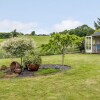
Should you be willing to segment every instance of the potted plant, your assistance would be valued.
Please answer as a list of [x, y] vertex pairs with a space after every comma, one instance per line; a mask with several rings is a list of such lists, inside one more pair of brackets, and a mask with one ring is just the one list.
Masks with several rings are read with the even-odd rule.
[[41, 58], [39, 54], [35, 51], [31, 51], [27, 52], [23, 59], [23, 62], [26, 67], [27, 70], [33, 71], [37, 71], [38, 70], [40, 65], [41, 65]]
[[18, 62], [14, 61], [10, 64], [10, 68], [11, 72], [14, 72], [20, 74], [22, 71], [22, 67]]

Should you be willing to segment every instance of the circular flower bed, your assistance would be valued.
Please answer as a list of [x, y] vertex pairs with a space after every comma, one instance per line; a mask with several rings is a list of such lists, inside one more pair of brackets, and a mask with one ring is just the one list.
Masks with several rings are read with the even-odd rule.
[[[70, 66], [66, 65], [63, 66], [58, 64], [44, 64], [46, 65], [42, 65], [40, 66], [38, 71], [30, 71], [26, 69], [25, 71], [25, 69], [21, 71], [21, 73], [20, 74], [12, 73], [9, 69], [9, 68], [3, 71], [1, 71], [0, 72], [2, 72], [1, 75], [2, 77], [0, 78], [7, 78], [20, 77], [18, 78], [25, 77], [31, 77], [35, 76], [36, 77], [38, 75], [44, 75], [51, 74], [65, 70], [67, 70], [71, 68]], [[4, 73], [4, 74], [3, 75], [3, 73]]]
[[[59, 65], [59, 64], [56, 65], [56, 64], [45, 64], [45, 65], [42, 65], [39, 67], [39, 70], [37, 72], [34, 72], [34, 71], [23, 70], [22, 73], [18, 77], [31, 77], [31, 76], [37, 76], [38, 75], [37, 73], [40, 71], [44, 70], [44, 69], [50, 69], [49, 71], [52, 71], [52, 72], [50, 72], [50, 73], [55, 73], [63, 70], [67, 70], [70, 69], [71, 67], [67, 65], [62, 66], [62, 65]], [[51, 69], [55, 69], [55, 70], [51, 70]], [[41, 75], [43, 75], [42, 73]], [[44, 73], [45, 74], [45, 72]], [[56, 70], [57, 70], [57, 71]], [[49, 73], [49, 72], [48, 73]]]

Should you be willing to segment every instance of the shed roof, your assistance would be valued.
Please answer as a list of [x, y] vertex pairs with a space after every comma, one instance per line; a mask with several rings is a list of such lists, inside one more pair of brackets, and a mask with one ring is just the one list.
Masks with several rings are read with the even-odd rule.
[[100, 32], [96, 32], [96, 33], [91, 36], [100, 36]]

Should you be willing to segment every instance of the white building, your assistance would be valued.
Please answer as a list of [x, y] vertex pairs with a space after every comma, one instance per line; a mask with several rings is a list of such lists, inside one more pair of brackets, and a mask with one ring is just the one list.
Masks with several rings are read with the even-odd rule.
[[85, 52], [88, 53], [100, 53], [100, 32], [98, 32], [90, 36], [86, 36], [85, 41]]

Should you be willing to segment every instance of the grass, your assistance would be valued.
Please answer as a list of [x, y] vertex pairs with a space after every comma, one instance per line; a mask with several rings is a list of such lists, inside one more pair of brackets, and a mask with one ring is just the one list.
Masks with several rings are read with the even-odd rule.
[[36, 75], [44, 75], [53, 74], [61, 71], [58, 69], [50, 68], [46, 68], [48, 69], [44, 69], [37, 71]]
[[[34, 39], [36, 47], [39, 47], [43, 44], [47, 44], [49, 42], [50, 36], [27, 36], [28, 37], [30, 37]], [[0, 59], [3, 58], [4, 58], [4, 54], [3, 50], [0, 50]], [[0, 39], [0, 43], [1, 43], [7, 39]], [[37, 49], [40, 50], [40, 48]], [[25, 36], [23, 36], [25, 37], [27, 37]]]
[[4, 78], [5, 77], [5, 73], [2, 71], [0, 71], [0, 78]]
[[34, 36], [32, 37], [36, 43], [37, 46], [41, 46], [43, 44], [47, 44], [49, 42], [50, 36]]
[[[70, 70], [62, 72], [52, 75], [45, 76], [41, 76], [30, 78], [24, 78], [20, 79], [16, 78], [12, 79], [1, 79], [0, 82], [0, 100], [100, 100], [100, 55], [90, 54], [67, 54], [65, 57], [65, 64], [72, 66], [72, 67]], [[43, 64], [53, 63], [51, 64], [60, 64], [61, 62], [61, 55], [57, 55], [53, 56], [42, 56]], [[0, 64], [4, 64], [5, 62], [8, 66], [11, 60], [5, 59], [1, 59], [0, 62]]]
[[7, 39], [0, 39], [0, 43], [6, 40]]
[[[47, 44], [50, 38], [50, 36], [27, 36], [27, 37], [32, 37], [34, 40], [37, 46], [41, 46], [41, 44]], [[0, 39], [0, 43], [6, 40], [6, 39]], [[25, 36], [26, 37], [26, 36]]]
[[7, 65], [5, 66], [9, 67], [11, 62], [14, 61], [18, 61], [20, 64], [20, 58], [11, 58], [7, 59], [0, 59], [0, 67], [3, 65]]
[[49, 42], [50, 36], [23, 36], [26, 37], [33, 38], [35, 42], [37, 48], [38, 47], [39, 47], [43, 44], [47, 44]]

